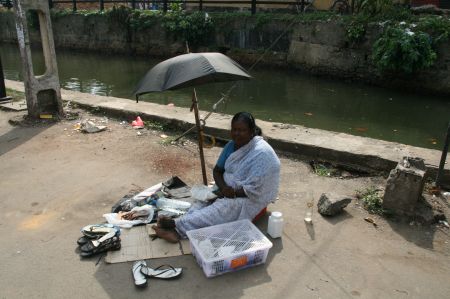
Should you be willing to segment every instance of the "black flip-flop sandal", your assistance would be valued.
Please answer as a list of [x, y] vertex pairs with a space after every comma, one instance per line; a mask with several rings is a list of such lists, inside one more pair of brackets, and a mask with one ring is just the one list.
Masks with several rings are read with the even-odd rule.
[[84, 257], [88, 257], [99, 253], [111, 250], [119, 250], [121, 247], [121, 242], [119, 237], [115, 236], [106, 240], [105, 240], [96, 246], [95, 245], [92, 240], [90, 240], [80, 248], [81, 250], [80, 256]]
[[92, 237], [88, 236], [84, 236], [80, 237], [77, 241], [77, 243], [79, 246], [83, 246], [85, 244], [89, 242], [87, 241], [93, 240], [97, 240], [101, 238], [103, 236], [101, 235], [97, 235], [99, 236]]

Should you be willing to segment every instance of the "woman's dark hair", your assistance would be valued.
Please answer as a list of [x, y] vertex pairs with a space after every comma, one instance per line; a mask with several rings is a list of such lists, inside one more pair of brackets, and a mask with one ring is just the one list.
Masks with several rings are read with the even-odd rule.
[[231, 123], [233, 123], [237, 121], [241, 121], [247, 124], [250, 130], [251, 131], [252, 131], [255, 136], [261, 136], [262, 134], [262, 130], [256, 125], [254, 117], [249, 113], [247, 112], [239, 112], [233, 116]]

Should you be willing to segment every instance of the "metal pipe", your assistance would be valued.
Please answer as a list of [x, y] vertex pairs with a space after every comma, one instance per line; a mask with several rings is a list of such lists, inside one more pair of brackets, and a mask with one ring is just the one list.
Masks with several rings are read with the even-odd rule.
[[0, 57], [0, 102], [2, 102], [7, 101], [12, 99], [12, 97], [6, 95], [6, 89], [4, 80], [3, 67], [2, 69], [1, 55]]
[[442, 178], [444, 168], [447, 155], [449, 147], [450, 139], [450, 123], [449, 121], [448, 125], [446, 137], [444, 143], [444, 147], [442, 153], [438, 171], [436, 179], [436, 186], [440, 186], [440, 182]]
[[6, 98], [6, 89], [4, 79], [3, 69], [1, 59], [1, 55], [0, 57], [0, 99]]

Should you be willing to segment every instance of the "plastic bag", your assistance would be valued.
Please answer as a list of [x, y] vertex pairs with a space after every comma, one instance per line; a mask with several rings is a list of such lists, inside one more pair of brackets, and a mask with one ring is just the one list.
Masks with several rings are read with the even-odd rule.
[[217, 198], [217, 195], [212, 191], [214, 191], [218, 189], [216, 185], [212, 187], [210, 187], [202, 185], [194, 185], [191, 189], [191, 195], [194, 199], [205, 202], [213, 199]]
[[137, 207], [134, 208], [130, 211], [139, 211], [148, 210], [149, 214], [147, 218], [144, 220], [123, 220], [119, 218], [118, 213], [112, 213], [104, 214], [103, 216], [107, 221], [108, 223], [116, 225], [122, 228], [130, 228], [133, 226], [140, 224], [146, 224], [150, 223], [153, 219], [155, 211], [154, 207], [150, 205], [143, 205], [145, 206]]

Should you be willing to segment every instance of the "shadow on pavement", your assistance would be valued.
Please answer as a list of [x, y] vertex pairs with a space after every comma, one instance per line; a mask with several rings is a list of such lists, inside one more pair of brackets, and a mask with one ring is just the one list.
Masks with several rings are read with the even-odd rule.
[[337, 215], [333, 216], [323, 216], [318, 213], [317, 212], [316, 217], [321, 217], [329, 223], [333, 225], [335, 225], [339, 223], [347, 220], [351, 218], [353, 218], [353, 216], [344, 209], [342, 212]]
[[[267, 272], [267, 268], [275, 256], [283, 250], [283, 243], [281, 238], [277, 239], [270, 239], [274, 246], [270, 250], [265, 264], [210, 278], [206, 277], [192, 255], [186, 255], [168, 258], [147, 260], [148, 267], [155, 267], [166, 264], [176, 267], [183, 267], [183, 273], [180, 278], [172, 280], [148, 279], [146, 287], [142, 288], [135, 287], [131, 270], [133, 262], [113, 264], [107, 264], [103, 261], [98, 265], [98, 269], [95, 274], [96, 279], [107, 293], [110, 298], [147, 298], [151, 297], [168, 298], [240, 298], [245, 294], [245, 290], [249, 288], [253, 288], [267, 283], [273, 280]], [[268, 215], [259, 220], [256, 224], [262, 232], [266, 231]], [[93, 266], [97, 260], [92, 259]]]
[[395, 232], [401, 236], [407, 241], [413, 243], [418, 246], [427, 249], [434, 249], [433, 242], [436, 231], [436, 227], [432, 225], [416, 226], [416, 224], [412, 225], [407, 221], [402, 219], [403, 220], [393, 219], [388, 219], [387, 222], [394, 232]]
[[46, 126], [32, 127], [14, 127], [8, 132], [0, 136], [0, 156], [12, 150], [26, 142], [47, 129], [51, 126], [51, 124]]

